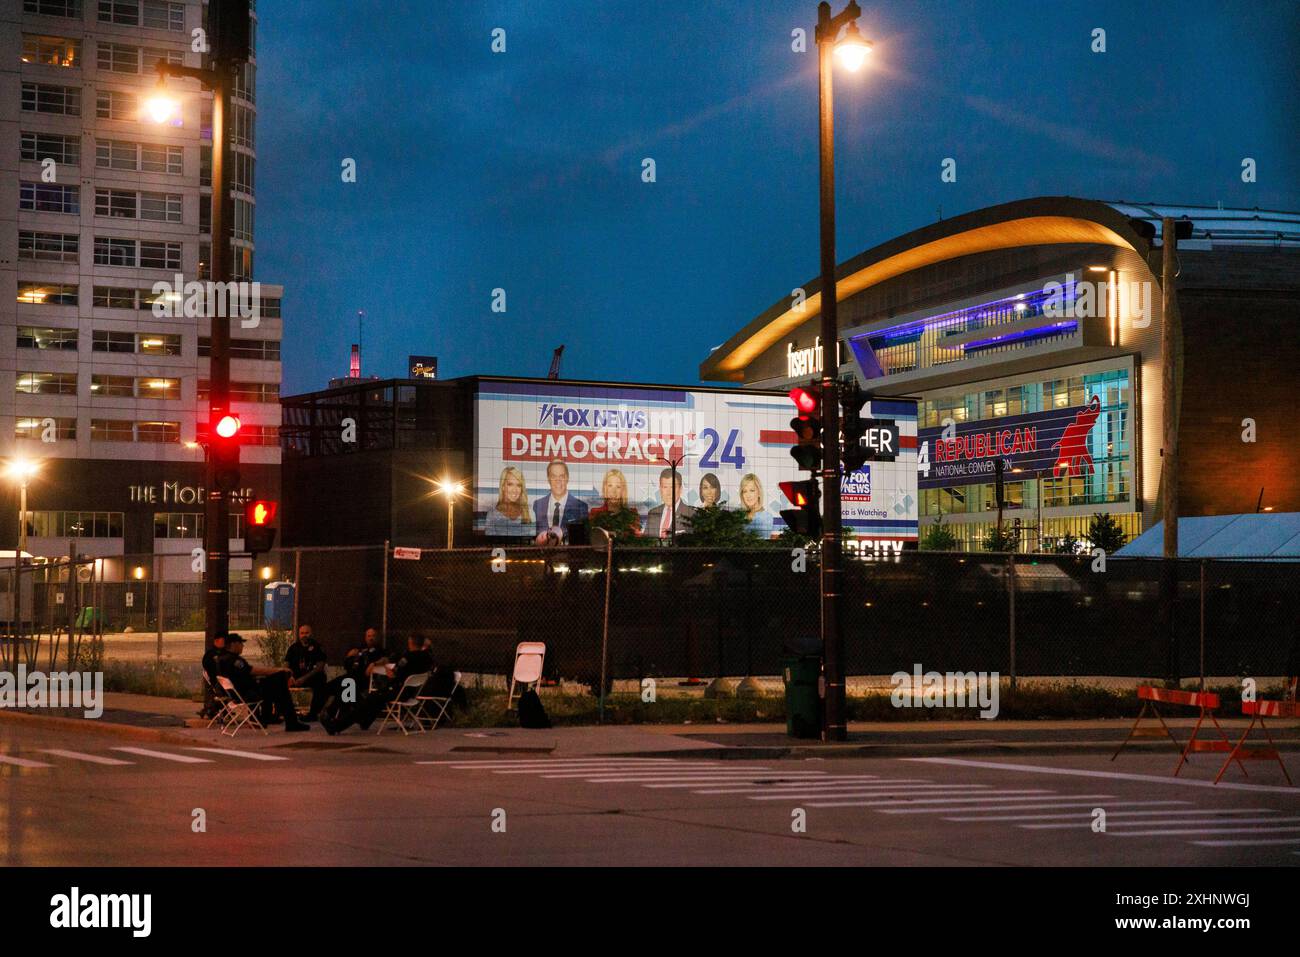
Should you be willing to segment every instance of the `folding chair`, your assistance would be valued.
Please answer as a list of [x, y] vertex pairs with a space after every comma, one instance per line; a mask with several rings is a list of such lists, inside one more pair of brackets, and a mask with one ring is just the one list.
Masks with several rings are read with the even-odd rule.
[[[414, 716], [419, 723], [421, 731], [430, 731], [436, 729], [440, 721], [445, 715], [455, 693], [461, 684], [462, 676], [461, 672], [455, 671], [453, 686], [445, 696], [417, 695], [416, 699], [420, 704], [420, 708], [414, 712]], [[431, 714], [431, 708], [437, 708], [437, 714]]]
[[[534, 686], [541, 680], [546, 649], [545, 642], [522, 642], [517, 645], [511, 683], [507, 703], [507, 711], [513, 710], [515, 700], [529, 688]], [[519, 695], [516, 695], [515, 690], [519, 685]]]
[[236, 735], [239, 730], [246, 725], [256, 728], [264, 734], [269, 732], [256, 714], [257, 703], [244, 700], [228, 677], [218, 675], [217, 680], [227, 699], [228, 720], [222, 729], [222, 734]]
[[390, 720], [408, 736], [412, 730], [419, 731], [423, 729], [418, 712], [424, 705], [417, 695], [429, 677], [429, 673], [408, 675], [394, 698], [387, 703], [381, 723], [376, 733], [381, 735]]
[[[1235, 760], [1239, 762], [1246, 760], [1276, 760], [1289, 786], [1294, 786], [1286, 767], [1264, 721], [1265, 717], [1279, 718], [1297, 716], [1295, 700], [1242, 701], [1242, 714], [1252, 717], [1248, 727], [1232, 749], [1230, 754], [1214, 781], [1215, 784], [1219, 783], [1229, 764]], [[1269, 746], [1265, 748], [1248, 748], [1244, 745], [1257, 723], [1263, 732]]]
[[228, 708], [229, 702], [224, 690], [220, 685], [214, 685], [206, 671], [201, 670], [201, 675], [205, 684], [211, 692], [213, 699], [217, 706], [217, 710], [204, 728], [209, 729], [220, 722], [224, 728], [228, 718]]

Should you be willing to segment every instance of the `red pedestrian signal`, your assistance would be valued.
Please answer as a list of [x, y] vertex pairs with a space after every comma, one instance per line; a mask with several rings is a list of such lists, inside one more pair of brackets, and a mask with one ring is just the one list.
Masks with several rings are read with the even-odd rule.
[[215, 430], [218, 437], [229, 440], [235, 438], [239, 433], [241, 426], [241, 422], [239, 418], [232, 414], [225, 414], [217, 422]]
[[789, 395], [799, 413], [790, 422], [790, 428], [795, 434], [796, 444], [789, 450], [800, 470], [816, 472], [821, 467], [822, 453], [822, 396], [820, 383], [813, 382], [806, 387], [796, 387], [790, 390]]
[[811, 538], [817, 537], [821, 534], [820, 499], [820, 491], [816, 479], [781, 482], [779, 487], [787, 499], [795, 508], [780, 511], [780, 513], [787, 526], [796, 534]]
[[274, 544], [277, 530], [273, 525], [278, 509], [278, 502], [269, 500], [255, 500], [245, 505], [244, 520], [244, 534], [245, 550], [253, 555], [270, 550]]

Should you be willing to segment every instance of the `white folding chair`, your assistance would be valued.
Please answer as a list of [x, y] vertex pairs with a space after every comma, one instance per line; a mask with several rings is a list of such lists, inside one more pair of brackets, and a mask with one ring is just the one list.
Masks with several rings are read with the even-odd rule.
[[[541, 680], [546, 649], [545, 642], [522, 642], [517, 645], [510, 689], [507, 704], [508, 711], [513, 709], [515, 700], [527, 689], [536, 685]], [[519, 695], [515, 695], [517, 685], [519, 689]]]
[[228, 720], [222, 729], [222, 734], [236, 735], [239, 730], [246, 725], [256, 728], [264, 734], [269, 732], [256, 714], [257, 702], [246, 702], [228, 678], [219, 675], [217, 680], [226, 695]]
[[423, 729], [417, 713], [423, 706], [423, 702], [416, 697], [430, 675], [427, 673], [408, 675], [394, 697], [387, 703], [382, 721], [376, 733], [381, 735], [390, 720], [408, 736], [412, 730], [418, 731]]
[[205, 670], [201, 670], [201, 675], [205, 684], [211, 692], [213, 699], [217, 706], [217, 710], [204, 728], [209, 729], [219, 723], [224, 727], [228, 720], [229, 700], [220, 684], [215, 686]]
[[[457, 670], [454, 674], [454, 683], [446, 696], [421, 695], [417, 694], [416, 699], [420, 703], [420, 707], [414, 712], [414, 716], [419, 723], [421, 731], [430, 731], [436, 729], [440, 721], [445, 715], [455, 693], [461, 683], [462, 673]], [[436, 714], [431, 713], [433, 709], [437, 710]]]

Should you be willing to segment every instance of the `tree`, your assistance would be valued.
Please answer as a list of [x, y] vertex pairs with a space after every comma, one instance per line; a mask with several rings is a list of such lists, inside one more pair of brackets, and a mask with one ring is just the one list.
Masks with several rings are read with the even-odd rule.
[[596, 528], [601, 528], [610, 533], [616, 542], [625, 542], [634, 541], [637, 537], [636, 530], [639, 526], [639, 519], [636, 512], [629, 508], [622, 508], [615, 511], [602, 511], [590, 517], [590, 524]]
[[1004, 526], [1000, 527], [995, 524], [991, 528], [988, 534], [982, 539], [981, 544], [984, 549], [991, 552], [1010, 552], [1015, 551], [1018, 545], [1018, 537], [1014, 529]]
[[763, 541], [749, 526], [748, 514], [742, 509], [731, 509], [716, 504], [697, 508], [691, 517], [689, 531], [679, 532], [676, 537], [677, 543], [681, 545], [726, 548], [751, 547], [759, 544]]
[[1089, 526], [1088, 537], [1095, 548], [1100, 548], [1108, 555], [1112, 554], [1121, 548], [1126, 542], [1126, 536], [1121, 528], [1111, 515], [1104, 513], [1095, 513]]
[[958, 542], [956, 537], [948, 526], [944, 524], [942, 513], [940, 515], [938, 521], [929, 527], [919, 543], [919, 547], [924, 550], [951, 551], [957, 548]]
[[1054, 554], [1063, 555], [1075, 555], [1078, 551], [1079, 540], [1073, 535], [1068, 533], [1053, 542], [1051, 549]]

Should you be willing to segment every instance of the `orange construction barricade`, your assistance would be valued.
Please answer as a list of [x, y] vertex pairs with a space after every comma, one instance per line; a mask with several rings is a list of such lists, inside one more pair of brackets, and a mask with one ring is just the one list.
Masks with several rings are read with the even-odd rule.
[[[1139, 686], [1137, 692], [1143, 706], [1128, 736], [1112, 757], [1114, 761], [1126, 745], [1136, 737], [1167, 737], [1177, 749], [1177, 740], [1164, 721], [1157, 703], [1198, 708], [1198, 719], [1185, 746], [1180, 749], [1180, 756], [1174, 772], [1176, 777], [1192, 752], [1230, 752], [1233, 748], [1232, 742], [1220, 726], [1214, 713], [1220, 705], [1220, 697], [1215, 693], [1162, 688], [1153, 686]], [[1199, 737], [1203, 723], [1208, 716], [1219, 736], [1218, 740], [1204, 740]], [[1159, 728], [1143, 726], [1142, 721], [1148, 717], [1148, 711], [1159, 723]]]
[[[1242, 701], [1242, 713], [1251, 717], [1250, 724], [1232, 749], [1227, 760], [1214, 781], [1217, 785], [1231, 761], [1258, 760], [1276, 760], [1288, 784], [1293, 785], [1286, 767], [1264, 721], [1265, 717], [1273, 718], [1294, 717], [1298, 714], [1295, 700]], [[1257, 723], [1263, 732], [1269, 746], [1265, 748], [1248, 748], [1244, 745]]]

